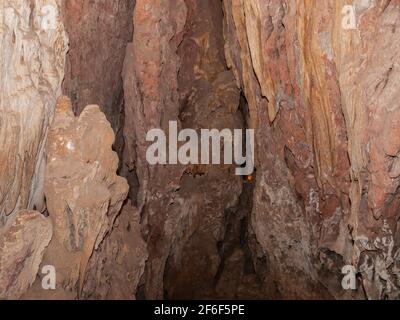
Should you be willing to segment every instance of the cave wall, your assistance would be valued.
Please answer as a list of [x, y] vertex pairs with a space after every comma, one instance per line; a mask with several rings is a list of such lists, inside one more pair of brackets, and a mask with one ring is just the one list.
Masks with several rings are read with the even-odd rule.
[[155, 3], [148, 0], [141, 0], [136, 2], [133, 19], [134, 23], [134, 31], [132, 41], [127, 47], [123, 73], [125, 101], [125, 121], [124, 134], [126, 146], [124, 151], [123, 164], [123, 172], [127, 175], [132, 187], [138, 181], [138, 188], [133, 196], [142, 217], [142, 232], [148, 245], [149, 261], [146, 265], [145, 286], [145, 297], [163, 299], [163, 284], [165, 264], [176, 232], [177, 222], [181, 214], [170, 211], [171, 196], [179, 187], [179, 182], [184, 170], [183, 166], [176, 165], [171, 167], [149, 166], [146, 160], [146, 151], [147, 145], [144, 138], [149, 130], [155, 128], [160, 128], [168, 132], [169, 120], [177, 120], [179, 112], [178, 80], [179, 58], [176, 52], [179, 44], [182, 40], [182, 32], [185, 26], [187, 9], [183, 0], [162, 0]]
[[56, 98], [61, 94], [61, 84], [64, 77], [65, 65], [65, 57], [68, 46], [68, 42], [64, 27], [60, 21], [55, 24], [54, 29], [46, 31], [42, 18], [42, 10], [45, 5], [53, 6], [56, 10], [60, 10], [61, 2], [57, 0], [45, 1], [40, 0], [30, 1], [19, 0], [15, 1], [1, 0], [0, 5], [0, 72], [1, 76], [0, 89], [0, 162], [1, 166], [0, 181], [0, 220], [4, 223], [7, 217], [21, 209], [31, 208], [44, 209], [43, 188], [44, 181], [43, 176], [45, 163], [43, 150], [46, 134], [54, 112]]
[[[173, 208], [180, 216], [177, 227], [178, 235], [170, 251], [164, 278], [164, 295], [168, 298], [211, 298], [219, 295], [218, 288], [218, 275], [223, 269], [223, 258], [220, 246], [224, 241], [227, 211], [236, 206], [243, 188], [242, 178], [234, 175], [234, 166], [189, 165], [180, 179], [179, 189], [173, 197], [174, 201]], [[226, 129], [239, 129], [244, 127], [243, 117], [238, 108], [240, 95], [232, 73], [226, 68], [223, 43], [222, 6], [218, 1], [200, 1], [186, 0], [185, 4], [187, 8], [186, 24], [182, 41], [177, 51], [180, 59], [180, 68], [178, 76], [179, 108], [178, 118], [183, 128], [191, 128], [198, 131], [208, 128]], [[236, 297], [232, 291], [231, 298]]]
[[[111, 147], [122, 153], [123, 100], [121, 71], [126, 43], [131, 36], [133, 1], [112, 2], [108, 1], [89, 2], [75, 1], [2, 1], [0, 3], [1, 74], [0, 103], [1, 111], [0, 128], [2, 172], [1, 176], [0, 279], [0, 299], [19, 299], [134, 298], [138, 282], [143, 272], [146, 250], [139, 228], [138, 212], [126, 201], [128, 188], [126, 180], [116, 175], [119, 164], [118, 156]], [[46, 266], [55, 266], [57, 274], [56, 290], [42, 290], [42, 268]], [[101, 108], [108, 117], [112, 127], [98, 106], [85, 106], [96, 101], [102, 101]], [[73, 103], [65, 97], [56, 102], [63, 90], [72, 96]], [[103, 26], [100, 40], [97, 28]], [[124, 289], [119, 292], [117, 282]], [[110, 281], [115, 283], [110, 291]], [[118, 20], [111, 14], [113, 9]], [[23, 210], [27, 208], [41, 211]], [[110, 69], [105, 72], [104, 65]]]
[[69, 48], [66, 59], [65, 77], [62, 85], [63, 93], [71, 98], [74, 112], [79, 115], [88, 104], [98, 104], [110, 122], [116, 134], [115, 148], [121, 155], [123, 147], [122, 129], [124, 124], [124, 112], [123, 87], [121, 75], [125, 53], [125, 47], [132, 37], [132, 17], [135, 0], [116, 0], [111, 1], [105, 0], [88, 1], [76, 0], [63, 0], [61, 12], [63, 22], [70, 39]]
[[397, 40], [400, 9], [398, 1], [354, 1], [357, 23], [353, 31], [342, 27], [344, 17], [342, 10], [349, 1], [223, 1], [226, 15], [225, 24], [226, 52], [227, 60], [248, 100], [253, 127], [257, 128], [258, 166], [262, 174], [257, 175], [252, 222], [257, 238], [264, 250], [271, 254], [273, 277], [278, 284], [278, 290], [285, 297], [298, 297], [312, 292], [312, 283], [324, 284], [328, 295], [338, 298], [344, 294], [337, 277], [344, 265], [357, 266], [366, 296], [370, 298], [398, 297], [398, 222], [399, 214], [397, 165], [398, 145], [397, 126], [398, 92], [395, 88], [397, 81], [399, 46]]
[[[151, 128], [162, 128], [168, 133], [169, 121], [177, 121], [179, 129], [191, 128], [198, 131], [205, 128], [238, 129], [247, 127], [240, 107], [240, 94], [233, 73], [226, 67], [224, 49], [222, 4], [218, 1], [162, 1], [159, 6], [150, 6], [151, 1], [137, 1], [134, 16], [134, 31], [132, 43], [128, 46], [124, 69], [125, 107], [125, 136], [126, 146], [124, 157], [125, 172], [132, 173], [131, 193], [137, 186], [137, 204], [143, 218], [142, 228], [148, 247], [149, 253], [145, 275], [146, 298], [177, 298], [248, 297], [247, 292], [237, 293], [237, 289], [243, 282], [258, 282], [255, 272], [244, 273], [246, 258], [243, 250], [225, 242], [229, 227], [230, 215], [235, 215], [243, 189], [243, 178], [234, 174], [235, 166], [190, 165], [150, 166], [146, 160], [146, 149], [148, 144], [142, 139]], [[239, 227], [235, 236], [240, 237], [240, 218]], [[153, 28], [158, 21], [159, 28]], [[223, 272], [231, 268], [230, 273]]]
[[[394, 299], [399, 297], [400, 252], [399, 247], [399, 174], [398, 96], [400, 3], [396, 0], [354, 0], [356, 24], [352, 30], [343, 27], [343, 6], [353, 3], [346, 0], [307, 1], [295, 0], [122, 0], [110, 1], [50, 0], [0, 0], [0, 142], [0, 297], [92, 299], [135, 298], [241, 298]], [[177, 121], [178, 129], [227, 128], [252, 128], [256, 134], [256, 173], [247, 180], [234, 175], [234, 166], [173, 165], [153, 167], [146, 162], [146, 133], [155, 127], [168, 132], [169, 121]], [[44, 264], [55, 264], [61, 271], [57, 292], [42, 292], [38, 272]], [[351, 264], [358, 269], [358, 291], [343, 291], [341, 268]], [[43, 6], [50, 3], [60, 14], [53, 29], [43, 30]], [[43, 230], [39, 240], [28, 235]], [[56, 100], [63, 93], [71, 98], [61, 98], [56, 106]]]

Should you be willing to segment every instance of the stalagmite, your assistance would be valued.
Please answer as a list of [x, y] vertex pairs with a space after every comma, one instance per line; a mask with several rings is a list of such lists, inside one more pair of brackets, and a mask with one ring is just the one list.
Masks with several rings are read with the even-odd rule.
[[[0, 299], [400, 299], [400, 90], [400, 2], [394, 0], [0, 0]], [[236, 139], [239, 132], [248, 132], [251, 137], [251, 157], [247, 157], [244, 139]], [[200, 137], [217, 133], [209, 144]]]
[[76, 290], [78, 295], [82, 291], [89, 261], [94, 251], [98, 249], [104, 238], [111, 230], [128, 193], [128, 186], [125, 179], [116, 175], [118, 164], [118, 157], [111, 147], [114, 141], [114, 134], [110, 125], [105, 116], [96, 105], [87, 106], [78, 118], [73, 115], [71, 101], [65, 97], [60, 97], [58, 101], [54, 120], [50, 128], [46, 149], [47, 164], [45, 174], [45, 194], [48, 213], [54, 227], [53, 239], [45, 255], [44, 262], [55, 267], [58, 272], [57, 280], [59, 289]]

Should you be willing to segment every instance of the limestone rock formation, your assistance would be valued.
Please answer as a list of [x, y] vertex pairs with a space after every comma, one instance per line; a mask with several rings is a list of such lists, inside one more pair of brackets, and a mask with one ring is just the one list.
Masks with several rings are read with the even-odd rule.
[[238, 1], [224, 1], [226, 53], [228, 65], [234, 70], [239, 86], [243, 89], [248, 100], [252, 125], [258, 130], [258, 167], [262, 173], [257, 180], [252, 221], [258, 239], [264, 250], [271, 253], [273, 276], [283, 297], [299, 297], [315, 291], [305, 285], [319, 282], [325, 284], [330, 295], [339, 299], [343, 294], [339, 279], [332, 281], [345, 265], [352, 265], [361, 271], [364, 288], [368, 298], [398, 297], [399, 278], [397, 269], [399, 254], [394, 236], [398, 231], [398, 180], [395, 172], [397, 155], [396, 128], [398, 102], [397, 79], [399, 51], [398, 37], [399, 3], [395, 1], [354, 1], [356, 24], [352, 29], [343, 27], [346, 1]]
[[[0, 0], [0, 297], [90, 299], [180, 298], [357, 299], [400, 299], [400, 148], [399, 123], [400, 2], [396, 0], [77, 0]], [[176, 121], [178, 129], [255, 129], [255, 173], [246, 177], [235, 176], [233, 165], [180, 164], [150, 165], [146, 158], [148, 130], [157, 128], [168, 132], [170, 121]], [[55, 265], [57, 272], [57, 290], [43, 292], [36, 274], [41, 265]], [[342, 267], [351, 265], [356, 273], [356, 290], [342, 289]], [[71, 100], [63, 96], [55, 107], [62, 90]]]
[[50, 130], [46, 148], [47, 163], [45, 181], [45, 192], [47, 209], [54, 226], [54, 234], [53, 239], [45, 255], [46, 264], [54, 265], [58, 272], [57, 281], [60, 289], [75, 290], [79, 294], [83, 287], [89, 260], [94, 251], [98, 249], [104, 238], [111, 230], [128, 192], [128, 185], [125, 179], [116, 175], [118, 164], [118, 158], [111, 148], [114, 141], [114, 131], [97, 105], [87, 106], [78, 118], [73, 115], [70, 99], [61, 96], [57, 104], [55, 118]]
[[52, 225], [50, 220], [36, 211], [23, 210], [15, 214], [0, 231], [0, 299], [17, 299], [21, 297], [35, 281], [44, 252], [52, 237]]
[[117, 299], [128, 300], [135, 299], [148, 256], [146, 243], [144, 241], [141, 234], [140, 215], [138, 210], [131, 205], [130, 200], [124, 205], [120, 214], [117, 218], [112, 231], [100, 247], [99, 251], [95, 252], [88, 267], [88, 274], [84, 288], [84, 297], [88, 299]]
[[[134, 26], [133, 41], [128, 45], [123, 72], [125, 99], [125, 118], [124, 135], [126, 142], [123, 161], [124, 165], [122, 173], [127, 176], [131, 187], [130, 196], [135, 202], [140, 211], [146, 206], [146, 212], [144, 216], [144, 236], [148, 243], [149, 257], [149, 262], [146, 267], [146, 289], [148, 297], [163, 298], [163, 286], [164, 270], [173, 238], [176, 234], [177, 220], [181, 217], [180, 213], [168, 212], [169, 205], [173, 199], [173, 195], [179, 187], [179, 182], [185, 170], [182, 166], [178, 165], [170, 167], [149, 166], [146, 159], [147, 144], [145, 140], [146, 134], [150, 129], [157, 128], [164, 129], [167, 133], [169, 121], [178, 119], [179, 109], [178, 80], [179, 58], [176, 52], [179, 44], [182, 40], [182, 32], [185, 26], [187, 9], [183, 0], [163, 0], [156, 2], [145, 0], [136, 1], [134, 13]], [[169, 215], [172, 222], [166, 223]], [[135, 188], [138, 182], [140, 188]]]
[[43, 151], [46, 134], [54, 112], [56, 98], [61, 94], [61, 83], [64, 77], [65, 65], [65, 57], [68, 43], [63, 24], [57, 17], [60, 10], [61, 0], [1, 0], [0, 5], [0, 154], [0, 220], [5, 221], [6, 217], [21, 209], [30, 208], [44, 209], [43, 192], [44, 155]]
[[[215, 1], [161, 1], [159, 7], [151, 6], [152, 1], [137, 1], [135, 9], [133, 42], [128, 47], [124, 70], [125, 100], [125, 132], [126, 146], [124, 161], [126, 172], [136, 173], [130, 181], [138, 180], [137, 203], [145, 219], [143, 226], [149, 250], [145, 281], [146, 298], [210, 298], [216, 295], [215, 284], [223, 267], [224, 260], [218, 247], [224, 240], [226, 225], [226, 212], [237, 205], [242, 188], [242, 178], [234, 175], [233, 166], [150, 166], [145, 159], [147, 143], [143, 139], [149, 129], [162, 128], [167, 132], [169, 121], [176, 121], [180, 128], [191, 128], [197, 130], [205, 128], [238, 129], [245, 127], [239, 107], [240, 94], [232, 73], [226, 69], [223, 46], [222, 13], [221, 4]], [[147, 47], [139, 45], [146, 41]], [[160, 28], [154, 28], [154, 23], [158, 24]], [[131, 187], [131, 192], [137, 191]]]
[[65, 78], [63, 84], [63, 93], [71, 98], [74, 112], [78, 116], [88, 104], [97, 104], [105, 114], [116, 134], [115, 145], [118, 153], [122, 153], [123, 143], [122, 135], [124, 118], [123, 91], [123, 86], [121, 74], [127, 43], [132, 39], [132, 17], [135, 0], [98, 0], [94, 1], [72, 0], [63, 0], [61, 11], [64, 24], [70, 39], [70, 43], [66, 61]]

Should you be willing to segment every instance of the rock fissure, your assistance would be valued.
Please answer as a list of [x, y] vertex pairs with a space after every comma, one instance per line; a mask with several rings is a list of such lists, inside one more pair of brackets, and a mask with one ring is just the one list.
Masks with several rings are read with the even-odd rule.
[[[399, 104], [400, 6], [398, 1], [368, 0], [281, 0], [90, 0], [0, 0], [0, 299], [399, 299], [400, 283], [400, 182], [400, 108]], [[200, 134], [202, 129], [255, 130], [255, 173], [243, 177], [235, 175], [235, 165], [189, 164], [151, 165], [146, 156], [149, 144], [145, 137], [151, 129], [163, 129], [168, 142], [170, 121], [176, 122], [178, 131], [189, 128]], [[43, 290], [42, 282], [45, 266], [53, 266], [57, 272], [55, 290]], [[343, 268], [355, 272], [354, 290], [345, 290]]]

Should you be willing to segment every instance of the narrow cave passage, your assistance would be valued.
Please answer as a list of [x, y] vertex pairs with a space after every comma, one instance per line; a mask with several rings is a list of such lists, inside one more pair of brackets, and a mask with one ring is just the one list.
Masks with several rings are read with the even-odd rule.
[[[160, 240], [170, 242], [170, 248], [161, 255], [167, 257], [163, 279], [164, 299], [193, 298], [263, 298], [260, 282], [253, 265], [252, 252], [248, 243], [249, 226], [247, 222], [251, 217], [251, 201], [253, 182], [232, 175], [232, 170], [220, 167], [210, 169], [192, 165], [179, 174], [179, 190], [172, 196], [177, 200], [167, 209], [160, 206], [161, 211], [170, 210], [175, 217], [175, 228], [178, 236], [167, 239], [154, 237], [147, 238], [149, 248], [154, 247], [154, 252], [150, 249], [147, 262], [150, 266], [160, 258], [159, 245]], [[125, 55], [125, 47], [132, 39], [134, 1], [120, 1], [116, 4], [101, 2], [95, 6], [66, 1], [63, 10], [70, 43], [67, 59], [66, 75], [63, 84], [63, 92], [71, 97], [75, 114], [79, 115], [87, 104], [99, 104], [113, 127], [116, 137], [114, 147], [121, 159], [131, 150], [124, 149], [124, 140], [132, 141], [133, 127], [138, 120], [129, 109], [124, 109], [124, 95], [123, 76], [128, 70], [122, 71]], [[244, 97], [236, 86], [233, 74], [226, 65], [224, 47], [222, 2], [211, 0], [203, 1], [187, 0], [185, 25], [176, 52], [177, 68], [177, 112], [168, 114], [170, 120], [179, 120], [181, 129], [192, 128], [196, 129], [217, 128], [245, 129], [247, 125], [248, 107]], [[130, 184], [129, 197], [133, 204], [138, 205], [138, 193], [141, 188], [136, 170], [132, 170], [122, 161], [120, 173]], [[145, 236], [170, 221], [158, 220], [141, 225]], [[148, 291], [146, 280], [143, 276], [139, 287], [144, 288], [140, 297], [145, 299]], [[144, 220], [147, 214], [145, 206], [141, 214]], [[101, 29], [91, 29], [96, 21]], [[146, 266], [145, 273], [151, 273], [151, 267]], [[223, 185], [223, 192], [216, 190]], [[91, 58], [82, 60], [83, 56]], [[125, 131], [126, 138], [121, 137]], [[160, 217], [166, 213], [160, 212]]]
[[[353, 5], [341, 0], [250, 0], [1, 0], [0, 9], [0, 299], [161, 299], [399, 299], [400, 241], [399, 233], [400, 205], [399, 81], [400, 39], [400, 7], [397, 1], [355, 1]], [[232, 142], [234, 158], [254, 147], [249, 158], [235, 164], [224, 152]], [[205, 145], [207, 159], [203, 160], [203, 144], [204, 131], [209, 144], [217, 134], [217, 144]], [[343, 283], [343, 270], [350, 270], [351, 284]], [[251, 141], [237, 139], [236, 132], [247, 133]], [[248, 165], [255, 170], [243, 175]]]
[[[262, 299], [262, 293], [254, 289], [260, 282], [253, 266], [252, 255], [247, 242], [248, 227], [247, 222], [251, 214], [251, 182], [244, 183], [241, 177], [235, 177], [230, 167], [192, 165], [182, 169], [183, 173], [179, 182], [179, 189], [173, 195], [174, 201], [168, 208], [168, 215], [173, 216], [176, 234], [170, 238], [170, 248], [163, 255], [167, 255], [163, 279], [163, 298], [168, 299], [224, 299], [245, 298], [257, 296]], [[205, 1], [185, 0], [187, 11], [185, 26], [182, 31], [182, 38], [177, 48], [179, 67], [177, 81], [178, 105], [178, 118], [182, 129], [194, 129], [198, 131], [206, 128], [227, 129], [243, 129], [247, 128], [246, 113], [242, 113], [247, 104], [236, 85], [233, 73], [227, 67], [225, 58], [223, 28], [223, 13], [222, 2], [209, 0]], [[150, 249], [149, 254], [149, 265], [152, 258], [157, 259], [158, 252], [154, 257]], [[154, 239], [155, 252], [158, 245], [159, 239]], [[167, 216], [166, 224], [171, 222]], [[146, 272], [151, 274], [149, 267]]]

